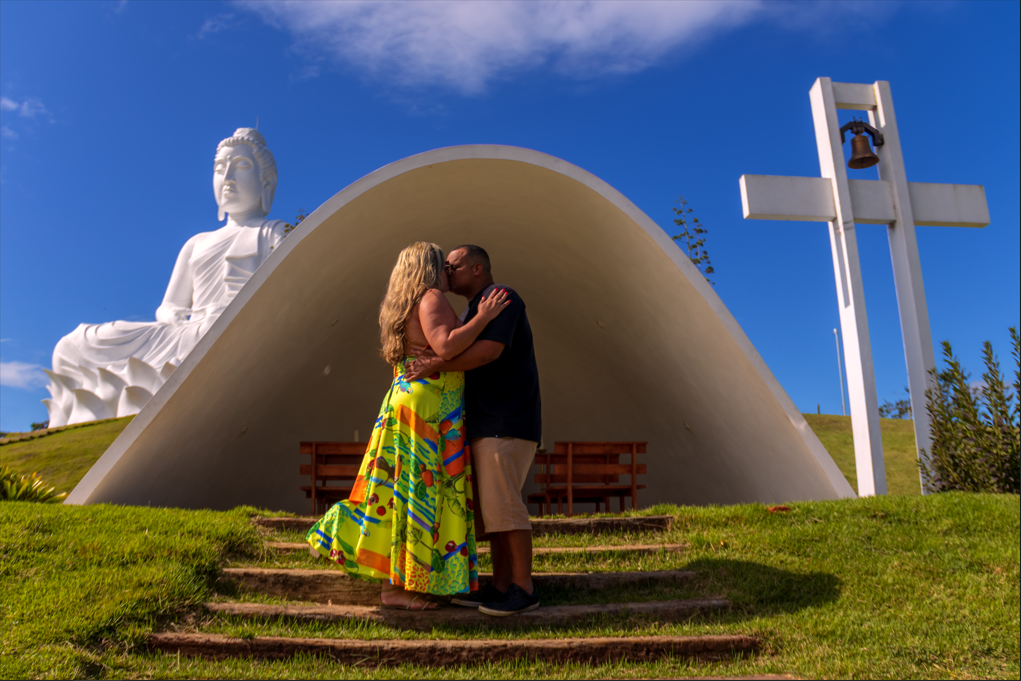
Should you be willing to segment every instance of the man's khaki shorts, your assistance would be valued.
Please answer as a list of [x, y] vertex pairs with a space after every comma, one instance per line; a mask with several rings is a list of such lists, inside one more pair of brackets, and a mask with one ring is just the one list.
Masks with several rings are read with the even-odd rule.
[[527, 507], [521, 498], [521, 492], [530, 472], [537, 446], [536, 442], [514, 438], [481, 438], [470, 441], [473, 470], [478, 483], [481, 510], [486, 532], [502, 532], [514, 530], [531, 530]]

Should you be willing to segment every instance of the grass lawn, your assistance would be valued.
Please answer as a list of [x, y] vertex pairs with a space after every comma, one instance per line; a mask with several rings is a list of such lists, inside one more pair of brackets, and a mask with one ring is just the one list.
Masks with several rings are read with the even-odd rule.
[[[38, 471], [47, 483], [64, 492], [70, 492], [127, 425], [133, 417], [119, 419], [75, 428], [26, 441], [0, 445], [0, 460], [18, 473], [25, 474]], [[884, 447], [889, 494], [896, 495], [920, 495], [920, 490], [912, 420], [881, 419], [881, 429]], [[857, 492], [857, 482], [850, 417], [831, 415], [804, 414], [805, 418], [850, 484]]]
[[[732, 611], [676, 625], [620, 620], [510, 634], [477, 629], [401, 632], [378, 625], [251, 622], [197, 615], [197, 605], [212, 597], [218, 567], [259, 564], [269, 560], [260, 543], [265, 538], [248, 520], [253, 508], [222, 512], [104, 506], [74, 507], [8, 502], [0, 503], [0, 678], [48, 677], [169, 678], [579, 678], [639, 678], [784, 674], [805, 678], [1019, 678], [1019, 539], [1021, 508], [1018, 496], [953, 494], [793, 503], [791, 512], [771, 514], [759, 504], [719, 507], [656, 506], [639, 513], [675, 515], [671, 531], [654, 536], [658, 542], [690, 544], [687, 552], [638, 556], [626, 552], [546, 557], [536, 561], [536, 571], [691, 569], [699, 574], [679, 595], [656, 590], [599, 593], [604, 602], [724, 595], [734, 602]], [[172, 627], [245, 636], [277, 634], [347, 638], [452, 638], [739, 634], [762, 636], [765, 650], [755, 658], [715, 663], [667, 660], [649, 664], [619, 663], [593, 667], [525, 662], [435, 669], [410, 666], [376, 669], [346, 667], [315, 657], [273, 662], [242, 660], [211, 662], [150, 653], [141, 645], [147, 633]], [[653, 537], [537, 537], [536, 545], [586, 545]], [[285, 560], [329, 570], [328, 563], [297, 555]], [[571, 593], [549, 595], [556, 602], [571, 600]]]
[[0, 507], [0, 678], [105, 677], [101, 659], [138, 643], [146, 634], [176, 612], [201, 602], [222, 563], [236, 552], [258, 550], [259, 542], [244, 511], [222, 513], [100, 505], [86, 507], [3, 501]]

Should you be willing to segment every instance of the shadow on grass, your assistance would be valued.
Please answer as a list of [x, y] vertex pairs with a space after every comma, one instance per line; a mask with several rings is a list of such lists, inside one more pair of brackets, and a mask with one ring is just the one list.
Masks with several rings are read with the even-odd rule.
[[686, 565], [685, 569], [698, 573], [691, 587], [703, 594], [725, 595], [733, 604], [731, 615], [753, 615], [792, 613], [806, 608], [819, 606], [836, 601], [840, 595], [841, 585], [840, 579], [832, 574], [821, 572], [798, 573], [748, 561], [720, 559], [700, 559]]
[[[687, 564], [683, 569], [697, 573], [693, 580], [666, 584], [633, 585], [589, 591], [566, 588], [547, 589], [543, 594], [543, 605], [570, 605], [636, 602], [660, 602], [683, 599], [724, 598], [731, 600], [732, 608], [690, 615], [693, 621], [737, 622], [756, 617], [791, 613], [831, 603], [840, 598], [841, 580], [833, 574], [822, 572], [799, 573], [749, 561], [719, 559], [700, 559]], [[537, 623], [531, 626], [512, 627], [513, 622], [475, 624], [471, 628], [475, 633], [515, 630], [520, 633], [526, 631], [556, 633], [562, 636], [590, 635], [602, 629], [602, 635], [612, 635], [616, 632], [671, 622], [684, 622], [686, 617], [660, 619], [655, 615], [622, 612], [596, 615], [581, 615], [571, 623]], [[460, 627], [447, 624], [436, 628], [457, 631]]]

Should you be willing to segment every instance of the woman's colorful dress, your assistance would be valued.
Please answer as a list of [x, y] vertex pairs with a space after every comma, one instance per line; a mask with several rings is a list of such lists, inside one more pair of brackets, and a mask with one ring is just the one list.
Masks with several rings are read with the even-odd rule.
[[308, 531], [307, 542], [323, 556], [331, 559], [355, 577], [389, 581], [410, 591], [447, 595], [477, 590], [477, 560], [474, 531], [470, 455], [466, 446], [463, 419], [463, 372], [444, 372], [413, 381], [404, 381], [405, 359], [395, 370], [393, 384], [384, 400], [365, 455], [348, 500], [337, 503]]

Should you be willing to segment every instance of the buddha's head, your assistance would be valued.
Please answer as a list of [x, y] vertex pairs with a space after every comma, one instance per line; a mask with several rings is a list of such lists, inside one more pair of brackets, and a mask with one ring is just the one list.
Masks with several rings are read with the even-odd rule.
[[217, 148], [214, 163], [213, 188], [218, 207], [218, 219], [222, 221], [225, 217], [225, 213], [240, 214], [258, 210], [265, 216], [270, 211], [277, 181], [277, 172], [274, 157], [266, 146], [265, 139], [257, 130], [249, 128], [238, 128], [232, 136], [220, 142]]

